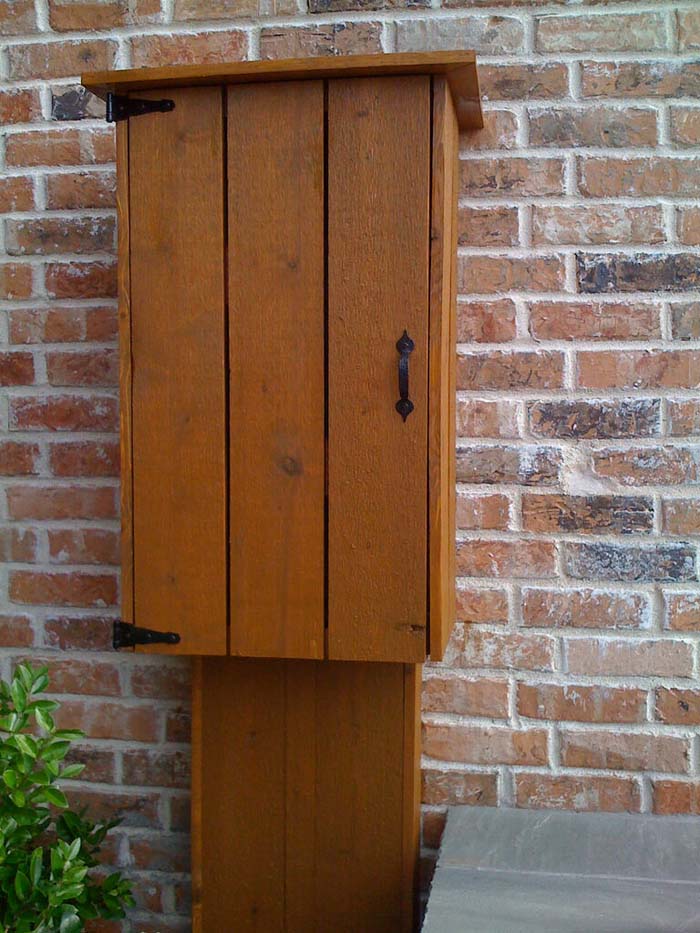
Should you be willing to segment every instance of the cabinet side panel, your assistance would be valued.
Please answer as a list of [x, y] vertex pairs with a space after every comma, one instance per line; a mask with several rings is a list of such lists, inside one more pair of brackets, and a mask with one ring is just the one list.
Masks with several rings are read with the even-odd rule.
[[[430, 182], [430, 78], [424, 77], [329, 80], [328, 95], [328, 367], [329, 371], [328, 434], [328, 637], [330, 658], [349, 660], [423, 661], [426, 646], [427, 570], [427, 491], [428, 255]], [[404, 422], [394, 406], [399, 398], [397, 342], [405, 330], [416, 345], [409, 357], [409, 390], [414, 409]]]
[[173, 652], [183, 654], [220, 654], [226, 652], [227, 599], [226, 542], [224, 221], [223, 137], [221, 92], [214, 88], [173, 90], [174, 111], [130, 119], [129, 161], [130, 165], [133, 503], [135, 622], [145, 627], [178, 631], [182, 640]]
[[441, 660], [454, 623], [455, 610], [454, 567], [455, 535], [455, 338], [456, 297], [455, 288], [457, 192], [455, 178], [458, 155], [458, 129], [447, 81], [441, 77], [433, 78], [433, 130], [430, 267], [429, 488], [429, 647], [432, 660]]
[[323, 83], [319, 81], [233, 87], [228, 90], [228, 170], [230, 354], [231, 653], [243, 656], [321, 658], [324, 648], [324, 151]]

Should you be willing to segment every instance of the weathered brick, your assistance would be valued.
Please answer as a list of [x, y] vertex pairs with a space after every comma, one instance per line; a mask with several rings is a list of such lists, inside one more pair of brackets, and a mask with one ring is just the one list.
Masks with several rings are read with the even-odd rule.
[[79, 790], [71, 789], [71, 800], [75, 797], [79, 806], [88, 807], [93, 819], [106, 821], [111, 820], [116, 809], [119, 813], [124, 827], [158, 829], [164, 827], [159, 814], [160, 795], [156, 793], [118, 793], [96, 789], [89, 790], [82, 788]]
[[32, 353], [16, 352], [0, 352], [0, 386], [22, 386], [31, 385], [34, 380], [34, 359]]
[[18, 570], [10, 572], [9, 587], [9, 597], [12, 602], [36, 605], [85, 607], [108, 606], [117, 605], [117, 580], [115, 574], [98, 573], [92, 574], [78, 572], [52, 573]]
[[693, 657], [692, 646], [684, 642], [656, 639], [650, 639], [602, 640], [591, 638], [578, 638], [569, 640], [567, 648], [568, 672], [578, 675], [691, 677], [693, 668]]
[[592, 453], [594, 473], [600, 476], [613, 479], [618, 483], [629, 486], [660, 485], [674, 485], [686, 483], [697, 483], [700, 477], [700, 448], [690, 448], [674, 446], [644, 447], [621, 450], [617, 449], [598, 449]]
[[641, 340], [660, 337], [660, 314], [658, 305], [649, 303], [620, 304], [606, 301], [600, 302], [575, 302], [543, 301], [530, 304], [530, 328], [533, 338], [540, 340], [574, 340], [578, 339], [631, 340]]
[[100, 519], [115, 518], [117, 514], [116, 491], [115, 487], [57, 486], [52, 487], [23, 484], [10, 486], [7, 490], [7, 507], [10, 518], [15, 520]]
[[56, 564], [110, 564], [115, 565], [119, 563], [119, 538], [116, 532], [110, 530], [85, 528], [86, 529], [52, 529], [48, 530], [49, 554], [49, 562]]
[[[568, 90], [568, 72], [565, 65], [560, 63], [539, 63], [535, 64], [482, 64], [478, 67], [482, 96], [487, 100], [546, 100], [566, 97]], [[700, 68], [698, 68], [698, 85], [700, 88]]]
[[526, 670], [551, 672], [554, 668], [554, 639], [547, 635], [513, 632], [490, 632], [474, 626], [463, 628], [463, 638], [457, 640], [457, 652], [449, 657], [452, 666], [462, 668], [491, 668], [501, 670]]
[[556, 684], [530, 684], [520, 682], [517, 689], [517, 708], [519, 715], [527, 718], [548, 720], [605, 723], [625, 722], [630, 723], [644, 722], [646, 718], [646, 690], [641, 689], [571, 684], [564, 686]]
[[451, 676], [447, 677], [433, 676], [424, 681], [422, 695], [422, 709], [428, 712], [446, 712], [469, 716], [508, 719], [508, 685], [506, 680], [466, 680], [460, 677]]
[[582, 194], [589, 197], [654, 197], [659, 196], [694, 197], [700, 184], [700, 159], [680, 158], [661, 156], [633, 158], [606, 158], [586, 157], [579, 159], [579, 187]]
[[131, 689], [134, 696], [145, 698], [183, 700], [190, 698], [191, 686], [190, 665], [166, 663], [164, 658], [158, 663], [148, 662], [131, 668]]
[[660, 430], [660, 401], [655, 399], [617, 400], [582, 400], [559, 400], [534, 402], [528, 406], [529, 425], [532, 433], [545, 437], [568, 438], [618, 438], [655, 436]]
[[113, 619], [96, 617], [69, 617], [61, 615], [48, 617], [44, 623], [45, 641], [47, 647], [65, 650], [105, 651], [112, 648], [112, 633]]
[[165, 751], [158, 749], [126, 749], [124, 753], [123, 767], [124, 771], [124, 783], [128, 785], [142, 785], [172, 788], [188, 788], [190, 783], [190, 754], [179, 751]]
[[511, 207], [475, 208], [468, 206], [461, 206], [458, 213], [458, 243], [462, 246], [513, 246], [519, 243], [519, 225], [517, 208]]
[[700, 258], [692, 253], [674, 253], [669, 255], [641, 254], [634, 256], [607, 254], [577, 254], [577, 261], [579, 288], [585, 293], [596, 293], [608, 291], [630, 292], [645, 291], [680, 291], [697, 289], [700, 285]]
[[[175, 0], [173, 15], [174, 21], [227, 19], [234, 17], [252, 17], [268, 15], [291, 15], [297, 12], [296, 6], [289, 0], [275, 0], [270, 7], [256, 0], [221, 0], [215, 5], [205, 0]], [[311, 3], [308, 12], [322, 12]], [[363, 9], [362, 5], [358, 4], [354, 9]], [[344, 9], [341, 0], [339, 9]]]
[[612, 205], [591, 206], [558, 206], [537, 207], [533, 208], [532, 231], [534, 245], [583, 244], [599, 245], [610, 244], [653, 244], [663, 242], [665, 237], [662, 212], [659, 207], [631, 207]]
[[146, 837], [130, 836], [129, 846], [132, 862], [136, 867], [149, 871], [170, 872], [182, 873], [188, 871], [190, 864], [189, 841], [170, 835], [162, 835], [154, 836], [150, 834]]
[[112, 208], [116, 203], [116, 179], [113, 172], [53, 174], [47, 176], [47, 208], [54, 210], [70, 210]]
[[696, 815], [700, 814], [700, 784], [673, 780], [652, 780], [653, 812], [661, 815], [690, 814]]
[[186, 744], [191, 743], [192, 731], [192, 725], [190, 712], [180, 709], [166, 711], [165, 728], [165, 737], [167, 742]]
[[460, 192], [462, 196], [482, 197], [487, 196], [533, 196], [560, 195], [564, 193], [564, 164], [562, 159], [535, 157], [506, 157], [498, 159], [472, 158], [460, 162]]
[[508, 497], [502, 494], [470, 495], [459, 493], [456, 500], [456, 524], [459, 529], [507, 530], [509, 522], [509, 509], [510, 503]]
[[556, 574], [555, 559], [556, 555], [554, 545], [549, 541], [530, 540], [520, 541], [488, 540], [460, 541], [457, 546], [457, 573], [467, 576], [482, 577], [499, 577], [503, 576], [521, 578], [533, 576], [540, 577], [550, 577]]
[[34, 196], [34, 185], [31, 178], [20, 176], [9, 176], [0, 179], [0, 212], [5, 213], [17, 211], [28, 211], [33, 209], [35, 205]]
[[17, 615], [11, 615], [4, 613], [0, 615], [0, 647], [10, 647], [14, 649], [33, 646], [34, 642], [34, 632], [31, 623], [31, 618], [27, 616]]
[[499, 351], [464, 352], [458, 356], [457, 367], [457, 388], [465, 390], [505, 389], [513, 390], [524, 389], [554, 389], [561, 388], [563, 384], [564, 356], [560, 351]]
[[424, 803], [431, 805], [468, 805], [495, 806], [497, 801], [497, 774], [473, 773], [458, 771], [444, 771], [425, 768], [422, 772], [422, 798]]
[[91, 0], [67, 0], [50, 0], [49, 7], [49, 21], [52, 29], [59, 32], [70, 31], [81, 31], [110, 30], [130, 23], [128, 4], [122, 0], [107, 0], [107, 2], [91, 2]]
[[616, 777], [553, 775], [518, 773], [515, 777], [515, 794], [516, 806], [524, 808], [564, 809], [583, 812], [590, 811], [613, 812], [639, 812], [641, 794], [635, 781]]
[[14, 263], [0, 263], [0, 299], [9, 300], [19, 300], [31, 298], [33, 292], [33, 275], [31, 266]]
[[689, 96], [697, 96], [700, 92], [700, 62], [668, 61], [628, 61], [598, 62], [586, 61], [581, 65], [583, 97], [624, 97], [628, 98], [665, 97], [673, 98]]
[[670, 135], [673, 143], [680, 147], [697, 147], [700, 143], [700, 108], [672, 107], [670, 113]]
[[603, 13], [587, 15], [553, 15], [538, 17], [536, 21], [536, 49], [541, 52], [580, 52], [635, 51], [660, 50], [665, 48], [665, 28], [662, 14], [648, 12], [642, 13], [622, 14], [617, 11], [613, 14]]
[[655, 692], [655, 714], [657, 719], [667, 724], [696, 725], [700, 724], [700, 691], [683, 688], [676, 688], [658, 687]]
[[66, 477], [113, 477], [119, 475], [119, 446], [117, 442], [83, 441], [70, 441], [52, 444], [49, 448], [49, 460], [51, 473], [55, 476]]
[[700, 245], [700, 208], [679, 209], [677, 220], [677, 227], [679, 240], [683, 245], [696, 246]]
[[504, 591], [495, 589], [476, 589], [459, 583], [456, 588], [456, 618], [461, 622], [470, 624], [475, 623], [504, 624], [508, 621], [508, 600], [507, 595]]
[[374, 22], [346, 22], [330, 24], [315, 24], [297, 27], [266, 27], [261, 30], [260, 45], [260, 54], [263, 59], [276, 59], [292, 57], [312, 57], [326, 55], [337, 55], [357, 53], [362, 54], [377, 53], [381, 51], [381, 24]]
[[166, 35], [162, 34], [134, 36], [131, 40], [132, 67], [153, 67], [178, 64], [204, 64], [244, 60], [247, 56], [247, 38], [244, 30], [233, 30], [226, 32], [201, 33]]
[[85, 769], [81, 775], [81, 781], [112, 784], [115, 782], [116, 766], [114, 751], [102, 748], [98, 748], [85, 745], [73, 745], [66, 758], [66, 764], [79, 763], [84, 765]]
[[62, 263], [48, 263], [46, 269], [46, 293], [52, 298], [74, 298], [99, 299], [117, 297], [116, 262], [64, 262]]
[[457, 480], [464, 483], [487, 484], [505, 483], [532, 486], [547, 486], [556, 485], [562, 463], [562, 452], [556, 448], [534, 447], [481, 446], [469, 445], [457, 449]]
[[159, 712], [149, 705], [129, 706], [122, 700], [118, 702], [86, 702], [78, 700], [63, 700], [60, 709], [54, 714], [59, 728], [69, 728], [77, 722], [88, 738], [128, 740], [130, 743], [153, 742], [158, 738]]
[[669, 400], [667, 404], [667, 429], [670, 436], [695, 436], [700, 435], [700, 402], [693, 399], [685, 399], [681, 400]]
[[559, 590], [527, 587], [522, 590], [522, 617], [524, 626], [534, 627], [622, 629], [646, 627], [650, 624], [650, 608], [648, 597], [642, 594], [613, 592], [593, 589], [579, 590]]
[[653, 531], [653, 502], [652, 498], [596, 495], [587, 496], [555, 495], [528, 493], [522, 497], [522, 510], [523, 530], [542, 533], [574, 533], [627, 534]]
[[459, 301], [457, 307], [457, 342], [507, 342], [514, 339], [516, 332], [516, 318], [514, 302], [506, 299], [498, 299], [482, 301]]
[[398, 52], [434, 51], [460, 49], [472, 49], [483, 54], [493, 53], [499, 55], [522, 51], [524, 40], [524, 29], [520, 19], [508, 16], [465, 16], [446, 20], [438, 19], [407, 19], [398, 21], [396, 25], [397, 34], [396, 39]]
[[662, 528], [665, 533], [684, 536], [700, 535], [700, 500], [693, 499], [673, 499], [664, 501], [662, 505]]
[[567, 543], [564, 547], [565, 572], [574, 579], [609, 580], [635, 582], [682, 582], [696, 579], [695, 568], [695, 548], [683, 543], [632, 546], [597, 543]]
[[578, 353], [578, 384], [587, 388], [696, 388], [700, 383], [700, 351], [690, 350], [622, 350], [582, 352]]
[[116, 67], [117, 43], [111, 39], [91, 39], [84, 40], [29, 44], [10, 46], [8, 52], [10, 77], [16, 80], [26, 78], [53, 78], [73, 76], [92, 70], [108, 70]]
[[0, 36], [9, 36], [36, 33], [38, 29], [35, 6], [32, 0], [1, 0], [0, 5]]
[[30, 122], [41, 118], [41, 108], [39, 95], [37, 89], [14, 89], [0, 91], [0, 124], [10, 125]]
[[429, 723], [423, 726], [423, 753], [429, 757], [447, 761], [461, 761], [472, 764], [487, 765], [499, 764], [544, 765], [547, 760], [547, 734], [545, 730], [516, 730], [500, 726], [485, 727], [454, 724], [446, 725]]
[[616, 108], [599, 106], [592, 108], [571, 107], [530, 110], [530, 144], [534, 146], [623, 148], [654, 145], [657, 137], [656, 111], [646, 108]]
[[647, 769], [656, 771], [681, 773], [688, 770], [688, 749], [687, 740], [670, 736], [660, 736], [641, 733], [631, 733], [594, 731], [584, 732], [561, 730], [561, 756], [564, 767], [572, 767], [636, 771]]
[[32, 654], [20, 659], [36, 666], [43, 665], [49, 667], [51, 692], [57, 694], [72, 694], [117, 697], [122, 693], [118, 665], [103, 661], [60, 657], [48, 654], [40, 655]]
[[10, 220], [5, 223], [6, 249], [10, 255], [45, 255], [67, 253], [92, 253], [112, 250], [115, 242], [115, 223], [113, 218], [95, 218], [72, 220], [53, 218], [44, 218], [40, 220]]
[[29, 529], [25, 530], [11, 527], [0, 527], [0, 561], [9, 562], [30, 563], [35, 561], [36, 557], [37, 541], [35, 532]]
[[63, 395], [59, 396], [17, 397], [10, 398], [9, 408], [10, 430], [89, 431], [93, 432], [114, 431], [118, 428], [117, 402], [114, 398], [102, 396], [87, 397], [81, 396]]
[[115, 350], [93, 350], [88, 352], [78, 351], [61, 351], [48, 353], [46, 358], [48, 379], [49, 384], [53, 386], [112, 386], [118, 383], [118, 356]]
[[700, 14], [698, 10], [688, 9], [678, 11], [679, 48], [683, 51], [688, 50], [700, 49]]
[[32, 442], [9, 441], [0, 441], [0, 476], [34, 475], [38, 470], [39, 446]]
[[693, 340], [700, 339], [700, 302], [684, 302], [673, 304], [671, 309], [673, 338], [677, 340]]
[[564, 286], [564, 265], [561, 257], [556, 256], [527, 259], [513, 257], [472, 255], [458, 258], [458, 288], [461, 293], [491, 293], [512, 290], [537, 291], [558, 290]]
[[517, 115], [509, 111], [502, 110], [488, 111], [483, 112], [484, 126], [477, 131], [468, 130], [460, 136], [460, 150], [466, 152], [472, 152], [476, 150], [509, 149], [515, 149], [517, 145], [518, 121]]
[[66, 121], [80, 120], [88, 118], [105, 118], [105, 102], [80, 85], [69, 87], [59, 85], [52, 88], [51, 120]]
[[664, 628], [675, 631], [700, 631], [700, 593], [679, 593], [669, 592], [664, 595]]
[[474, 437], [513, 438], [518, 436], [517, 405], [511, 400], [494, 400], [458, 398], [456, 407], [457, 437]]

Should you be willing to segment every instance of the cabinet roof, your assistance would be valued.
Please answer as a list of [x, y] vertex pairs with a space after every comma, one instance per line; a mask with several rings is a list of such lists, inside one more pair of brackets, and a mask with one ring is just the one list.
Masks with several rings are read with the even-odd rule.
[[475, 53], [470, 51], [443, 51], [439, 52], [403, 53], [240, 62], [216, 64], [183, 65], [86, 73], [81, 77], [82, 84], [102, 99], [110, 92], [124, 94], [129, 92], [201, 85], [246, 83], [325, 78], [429, 74], [445, 76], [451, 89], [460, 129], [475, 129], [483, 127]]

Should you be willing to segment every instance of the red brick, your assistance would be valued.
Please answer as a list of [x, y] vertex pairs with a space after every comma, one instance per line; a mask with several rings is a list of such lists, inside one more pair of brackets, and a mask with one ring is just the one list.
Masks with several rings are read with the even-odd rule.
[[57, 573], [45, 573], [26, 571], [11, 571], [10, 576], [9, 595], [12, 602], [37, 605], [86, 607], [117, 605], [117, 580], [115, 574], [91, 574], [75, 572]]
[[461, 541], [457, 548], [457, 573], [465, 576], [484, 577], [513, 577], [517, 578], [536, 577], [552, 577], [556, 575], [556, 553], [554, 544], [548, 541], [528, 540], [499, 541], [489, 540]]
[[456, 523], [458, 528], [467, 529], [507, 530], [509, 522], [509, 498], [501, 494], [479, 495], [467, 495], [459, 492], [456, 501]]
[[694, 399], [685, 399], [683, 400], [669, 400], [667, 404], [667, 428], [669, 435], [679, 437], [700, 435], [700, 402]]
[[157, 740], [160, 720], [158, 711], [151, 706], [129, 706], [122, 699], [118, 702], [87, 702], [76, 700], [63, 700], [60, 709], [54, 714], [59, 728], [81, 728], [89, 739], [119, 739], [134, 742], [153, 742]]
[[85, 315], [85, 337], [86, 341], [105, 342], [114, 341], [117, 337], [118, 329], [117, 310], [113, 307], [99, 307], [86, 310]]
[[50, 684], [50, 692], [56, 694], [73, 694], [117, 697], [121, 694], [119, 670], [116, 664], [94, 660], [86, 661], [75, 658], [56, 657], [56, 655], [33, 655], [22, 659], [31, 663], [35, 666], [44, 665], [49, 668]]
[[376, 22], [345, 22], [330, 24], [315, 24], [296, 27], [290, 26], [266, 27], [261, 30], [260, 43], [260, 53], [262, 59], [277, 59], [349, 54], [368, 54], [381, 52], [381, 24]]
[[445, 805], [449, 806], [466, 805], [495, 806], [497, 802], [497, 774], [473, 773], [458, 771], [440, 771], [426, 768], [422, 772], [422, 798], [424, 803], [432, 805]]
[[46, 309], [22, 308], [11, 310], [8, 315], [10, 341], [14, 344], [38, 344], [44, 342], [76, 342], [84, 339], [84, 324], [85, 312], [81, 309], [66, 308]]
[[191, 733], [192, 729], [191, 716], [188, 711], [179, 710], [170, 710], [166, 712], [165, 735], [165, 741], [174, 743], [187, 744], [191, 743]]
[[650, 197], [668, 195], [675, 197], [694, 197], [700, 182], [700, 159], [678, 159], [671, 157], [656, 156], [635, 158], [584, 158], [580, 160], [580, 178], [579, 185], [581, 193], [589, 197]]
[[86, 40], [38, 43], [10, 46], [8, 50], [10, 77], [15, 80], [26, 78], [55, 78], [79, 75], [84, 72], [94, 70], [109, 70], [116, 66], [117, 43], [110, 39], [86, 39]]
[[582, 812], [592, 811], [611, 812], [640, 812], [640, 792], [636, 781], [613, 777], [530, 774], [519, 773], [515, 776], [515, 792], [516, 806], [526, 808], [572, 810]]
[[14, 430], [87, 431], [115, 431], [118, 426], [117, 404], [114, 398], [103, 396], [90, 397], [65, 395], [61, 396], [17, 397], [10, 398], [10, 427]]
[[486, 158], [469, 159], [460, 161], [460, 192], [462, 196], [482, 197], [494, 195], [500, 197], [555, 196], [564, 194], [564, 164], [561, 159], [533, 157], [508, 157], [500, 159]]
[[115, 239], [115, 223], [113, 218], [95, 218], [72, 220], [61, 218], [43, 218], [39, 220], [10, 220], [6, 222], [6, 249], [9, 255], [47, 255], [71, 253], [93, 253], [113, 250]]
[[189, 752], [171, 751], [164, 751], [157, 749], [127, 749], [124, 753], [124, 784], [154, 786], [172, 788], [189, 788], [190, 782], [190, 757]]
[[34, 531], [7, 527], [0, 529], [0, 560], [6, 562], [33, 562], [36, 557], [36, 535]]
[[52, 386], [112, 386], [117, 384], [119, 360], [116, 350], [93, 350], [88, 352], [78, 351], [54, 352], [48, 353], [46, 358], [48, 381]]
[[682, 499], [673, 499], [662, 502], [662, 528], [665, 533], [684, 536], [693, 535], [700, 535], [700, 500]]
[[548, 533], [609, 534], [640, 533], [653, 531], [654, 510], [652, 498], [598, 495], [588, 496], [555, 495], [528, 493], [522, 497], [522, 508], [523, 530], [530, 532]]
[[697, 246], [700, 245], [700, 208], [689, 208], [685, 209], [679, 209], [677, 224], [679, 241], [685, 245]]
[[627, 98], [666, 97], [671, 98], [697, 95], [700, 91], [700, 63], [691, 61], [632, 61], [595, 62], [587, 61], [582, 63], [582, 87], [584, 97], [623, 97]]
[[0, 614], [0, 647], [20, 648], [33, 646], [34, 642], [34, 632], [32, 628], [30, 617], [16, 615]]
[[398, 21], [396, 25], [397, 35], [397, 51], [404, 52], [432, 51], [460, 49], [473, 49], [480, 53], [501, 55], [522, 51], [524, 42], [524, 30], [521, 21], [515, 17], [497, 16], [479, 17], [466, 16], [447, 20], [431, 19], [407, 19]]
[[86, 746], [73, 746], [67, 755], [66, 763], [79, 763], [85, 765], [85, 769], [81, 776], [81, 780], [94, 783], [102, 783], [113, 784], [115, 780], [116, 765], [114, 752], [106, 749]]
[[422, 843], [426, 848], [438, 849], [441, 843], [442, 837], [446, 823], [446, 811], [427, 811], [422, 813]]
[[101, 298], [115, 297], [117, 292], [116, 264], [104, 262], [48, 263], [46, 269], [46, 288], [50, 298]]
[[458, 219], [458, 244], [462, 246], [517, 246], [519, 241], [519, 225], [517, 208], [509, 207], [477, 208], [463, 206], [459, 208]]
[[170, 827], [175, 831], [180, 831], [189, 832], [191, 823], [191, 807], [189, 798], [173, 796], [170, 800]]
[[9, 176], [0, 179], [0, 212], [5, 213], [17, 211], [28, 211], [34, 209], [34, 185], [32, 179], [24, 176]]
[[60, 616], [47, 618], [44, 626], [46, 646], [66, 650], [83, 650], [104, 651], [112, 648], [112, 633], [113, 619], [109, 618], [83, 617], [71, 617]]
[[696, 388], [700, 383], [700, 351], [688, 350], [629, 350], [619, 351], [602, 351], [582, 352], [578, 353], [578, 385], [587, 388]]
[[554, 639], [546, 635], [536, 635], [528, 633], [492, 632], [472, 626], [463, 628], [461, 640], [458, 633], [455, 639], [459, 652], [451, 660], [452, 666], [460, 668], [484, 668], [514, 670], [552, 671], [554, 667]]
[[484, 126], [478, 132], [470, 131], [462, 133], [460, 137], [460, 150], [470, 152], [477, 150], [510, 149], [515, 149], [517, 144], [518, 121], [516, 113], [504, 110], [483, 112]]
[[700, 593], [676, 593], [670, 592], [665, 594], [665, 628], [678, 631], [700, 631]]
[[163, 662], [140, 664], [131, 668], [131, 689], [134, 696], [145, 698], [185, 700], [190, 697], [191, 680], [189, 664], [174, 664]]
[[[174, 21], [224, 19], [235, 17], [255, 17], [264, 15], [264, 5], [257, 0], [221, 0], [216, 6], [204, 0], [175, 0], [173, 15]], [[273, 7], [273, 15], [295, 14], [298, 10], [283, 1], [275, 0]], [[316, 9], [310, 12], [318, 12]], [[340, 9], [344, 9], [341, 4]]]
[[631, 638], [627, 640], [576, 638], [569, 641], [567, 646], [568, 668], [570, 673], [578, 675], [691, 677], [692, 673], [692, 646], [684, 642], [658, 639]]
[[506, 681], [490, 680], [469, 681], [462, 678], [451, 676], [442, 677], [433, 676], [424, 681], [422, 695], [422, 707], [424, 711], [454, 713], [466, 716], [504, 719], [508, 718], [508, 685]]
[[129, 24], [131, 18], [128, 14], [128, 9], [126, 4], [117, 0], [109, 2], [63, 2], [59, 0], [50, 0], [49, 7], [49, 21], [52, 29], [59, 32], [68, 31], [80, 31], [109, 30]]
[[633, 304], [551, 301], [530, 304], [530, 331], [537, 340], [575, 340], [580, 339], [625, 340], [642, 340], [660, 337], [660, 312], [657, 304]]
[[543, 100], [556, 99], [567, 96], [568, 91], [568, 70], [563, 63], [538, 63], [536, 64], [479, 64], [479, 76], [482, 95], [487, 100]]
[[13, 89], [0, 91], [0, 124], [16, 124], [30, 122], [41, 118], [41, 108], [39, 94], [36, 89]]
[[479, 446], [471, 444], [457, 448], [457, 479], [461, 482], [479, 484], [509, 483], [530, 486], [552, 486], [558, 482], [562, 459], [561, 452], [555, 448], [535, 447]]
[[80, 164], [84, 159], [81, 143], [82, 135], [77, 129], [40, 130], [16, 133], [6, 139], [6, 161], [9, 166], [74, 165]]
[[47, 208], [51, 210], [72, 210], [113, 208], [116, 203], [116, 182], [115, 173], [109, 172], [54, 174], [48, 175], [46, 180], [47, 188]]
[[53, 475], [64, 477], [80, 476], [89, 477], [111, 477], [119, 475], [119, 445], [115, 442], [74, 441], [51, 444], [49, 450], [49, 456], [50, 468]]
[[19, 520], [94, 519], [102, 519], [115, 518], [117, 514], [116, 491], [114, 487], [48, 486], [17, 485], [7, 488], [8, 513], [11, 519]]
[[131, 861], [135, 868], [149, 871], [170, 872], [182, 873], [188, 871], [190, 866], [190, 855], [187, 841], [168, 835], [140, 837], [131, 835], [129, 839], [129, 845]]
[[35, 9], [35, 4], [30, 0], [1, 0], [0, 5], [0, 36], [10, 36], [37, 33], [38, 27]]
[[688, 747], [687, 740], [670, 736], [661, 736], [637, 733], [591, 731], [586, 733], [561, 730], [561, 758], [565, 767], [572, 767], [634, 771], [650, 770], [664, 772], [686, 772], [688, 765]]
[[[114, 813], [118, 812], [124, 826], [157, 829], [163, 827], [159, 812], [160, 795], [156, 793], [146, 794], [141, 792], [128, 794], [102, 790], [98, 788], [71, 789], [71, 802], [76, 801], [79, 807], [87, 807], [92, 818], [99, 821], [108, 821], [113, 818]], [[122, 933], [119, 929], [115, 933]]]
[[33, 293], [33, 281], [32, 266], [14, 263], [1, 263], [0, 268], [0, 299], [9, 300], [18, 300], [30, 298]]
[[612, 205], [590, 206], [568, 206], [561, 206], [534, 207], [532, 223], [533, 244], [538, 245], [556, 245], [560, 244], [583, 245], [620, 244], [624, 245], [661, 243], [665, 240], [662, 211], [657, 207], [632, 207]]
[[535, 46], [538, 52], [601, 52], [662, 50], [665, 46], [665, 28], [663, 14], [650, 12], [626, 14], [615, 13], [602, 13], [587, 15], [562, 15], [537, 17], [536, 22], [536, 35]]
[[32, 385], [34, 379], [34, 360], [32, 354], [23, 352], [11, 352], [7, 353], [0, 353], [0, 386]]
[[459, 621], [467, 623], [476, 623], [505, 624], [508, 620], [508, 600], [507, 595], [504, 591], [495, 589], [476, 589], [459, 584], [456, 590], [456, 616]]
[[515, 339], [516, 329], [515, 304], [509, 300], [487, 300], [485, 301], [459, 301], [457, 307], [457, 342], [507, 342]]
[[694, 448], [685, 448], [676, 446], [631, 448], [626, 450], [610, 449], [598, 449], [593, 454], [593, 470], [599, 476], [613, 479], [618, 483], [629, 486], [662, 485], [676, 485], [696, 482], [699, 476], [700, 452]]
[[655, 708], [656, 718], [660, 721], [668, 724], [695, 725], [700, 724], [700, 690], [659, 687], [655, 693]]
[[87, 528], [85, 529], [52, 529], [48, 531], [49, 551], [50, 563], [63, 564], [119, 564], [119, 538], [116, 532], [108, 530]]
[[471, 764], [483, 765], [506, 764], [543, 766], [547, 761], [547, 734], [545, 730], [515, 730], [501, 726], [480, 727], [475, 725], [443, 724], [428, 723], [423, 726], [423, 752], [427, 757], [448, 761], [461, 761]]
[[516, 438], [519, 433], [517, 417], [517, 405], [513, 401], [457, 398], [457, 436], [465, 437]]
[[700, 784], [687, 782], [668, 780], [652, 780], [653, 812], [662, 815], [687, 814], [700, 815]]
[[247, 56], [247, 36], [243, 30], [232, 30], [227, 32], [198, 33], [169, 35], [148, 35], [134, 36], [131, 41], [132, 67], [152, 67], [179, 64], [205, 64], [244, 60]]
[[650, 608], [647, 597], [641, 594], [608, 592], [603, 590], [560, 590], [533, 588], [525, 588], [522, 594], [522, 616], [524, 626], [554, 628], [638, 628], [648, 625]]
[[653, 146], [657, 139], [657, 123], [655, 110], [645, 108], [626, 108], [597, 106], [584, 108], [576, 107], [537, 109], [530, 109], [530, 145], [534, 147], [587, 147], [619, 148]]
[[458, 257], [458, 288], [460, 293], [487, 294], [512, 290], [519, 291], [557, 291], [564, 287], [564, 266], [562, 257], [536, 257], [527, 259], [514, 257], [472, 255], [467, 257], [462, 256]]
[[681, 51], [689, 50], [700, 49], [700, 14], [697, 9], [685, 9], [678, 12], [679, 47]]
[[16, 441], [0, 441], [0, 476], [32, 475], [37, 473], [38, 467], [39, 448], [36, 444]]
[[597, 723], [611, 723], [620, 722], [635, 723], [644, 722], [646, 718], [646, 690], [572, 684], [562, 686], [555, 684], [535, 684], [519, 683], [517, 690], [517, 708], [520, 716], [535, 719]]
[[696, 108], [672, 107], [670, 113], [670, 133], [672, 141], [680, 147], [697, 147], [700, 143], [700, 110]]
[[457, 362], [457, 388], [465, 390], [509, 389], [556, 389], [563, 387], [564, 359], [563, 353], [556, 351], [484, 351], [459, 354]]

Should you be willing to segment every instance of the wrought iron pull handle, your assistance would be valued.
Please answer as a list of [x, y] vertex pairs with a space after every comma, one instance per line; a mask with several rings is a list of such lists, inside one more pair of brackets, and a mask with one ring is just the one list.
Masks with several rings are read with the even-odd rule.
[[178, 644], [181, 640], [179, 634], [174, 632], [163, 632], [145, 628], [141, 628], [121, 620], [115, 620], [113, 627], [113, 647], [116, 651], [121, 648], [132, 647], [139, 645], [162, 644]]
[[416, 346], [405, 330], [395, 345], [400, 355], [398, 366], [398, 378], [400, 399], [396, 403], [395, 407], [397, 411], [401, 416], [404, 422], [414, 409], [414, 405], [409, 396], [409, 356]]

